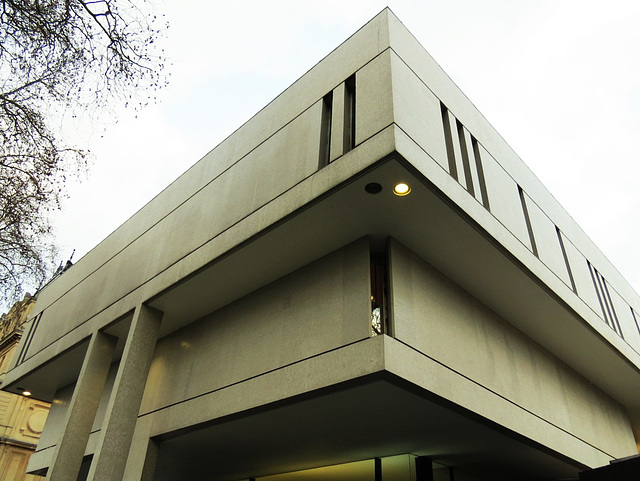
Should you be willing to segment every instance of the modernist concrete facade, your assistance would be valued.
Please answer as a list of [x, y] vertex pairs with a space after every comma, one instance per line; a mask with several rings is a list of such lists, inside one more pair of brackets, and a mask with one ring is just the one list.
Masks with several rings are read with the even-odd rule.
[[[395, 16], [385, 9], [190, 169], [41, 293], [4, 389], [29, 388], [35, 397], [54, 404], [29, 469], [53, 479], [182, 480], [384, 479], [537, 480], [577, 478], [580, 471], [638, 453], [640, 427], [640, 297]], [[406, 183], [412, 191], [400, 197], [392, 192], [397, 183]]]

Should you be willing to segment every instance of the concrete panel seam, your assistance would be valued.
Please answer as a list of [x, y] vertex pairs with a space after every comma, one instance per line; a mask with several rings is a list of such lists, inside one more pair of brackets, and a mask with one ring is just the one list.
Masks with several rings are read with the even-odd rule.
[[556, 429], [561, 431], [581, 442], [606, 455], [615, 460], [615, 457], [598, 447], [544, 418], [523, 406], [511, 400], [499, 393], [489, 388], [460, 372], [443, 363], [401, 340], [394, 338], [394, 340], [425, 357], [466, 380], [498, 397], [540, 420]]
[[[52, 302], [48, 305], [50, 306], [56, 303], [66, 294], [75, 288], [85, 280], [100, 269], [134, 242], [183, 205], [198, 193], [204, 189], [221, 176], [232, 168], [239, 162], [252, 153], [258, 148], [269, 140], [313, 107], [319, 101], [323, 98], [319, 98], [294, 117], [285, 123], [285, 124], [247, 152], [201, 187], [161, 217], [119, 250], [107, 259], [82, 279], [72, 286]], [[365, 67], [391, 48], [387, 48], [358, 68], [355, 73], [356, 73]], [[386, 127], [384, 127], [359, 143], [363, 143], [367, 140], [375, 135]], [[338, 87], [342, 82], [333, 87], [332, 90]], [[133, 216], [137, 214], [138, 210]]]
[[[485, 209], [484, 210], [509, 233], [517, 242], [523, 246], [530, 255], [537, 260], [537, 264], [544, 266], [545, 270], [554, 275], [573, 295], [573, 301], [578, 300], [583, 306], [588, 308], [598, 319], [603, 320], [603, 318], [574, 291], [570, 287], [566, 285], [558, 275], [543, 262], [515, 235], [511, 231], [507, 226], [491, 212]], [[399, 125], [394, 123], [395, 126], [416, 146], [426, 154], [433, 162], [436, 165], [445, 173], [449, 176], [448, 172], [426, 151]], [[624, 338], [620, 336], [617, 337], [622, 341], [631, 349], [640, 356], [640, 352]], [[459, 182], [454, 182], [464, 194], [467, 195], [469, 194]], [[545, 282], [540, 279], [537, 280], [549, 291], [553, 291], [554, 290], [547, 286]], [[530, 271], [529, 267], [521, 263], [521, 259], [522, 255], [516, 260], [528, 271]], [[449, 198], [449, 196], [438, 188], [442, 195], [446, 196], [449, 201], [455, 203], [455, 200]], [[490, 237], [490, 240], [495, 243], [500, 243], [492, 235], [487, 232]], [[567, 239], [579, 253], [583, 254], [568, 237]], [[628, 303], [624, 297], [612, 286], [609, 286], [624, 300]], [[580, 317], [584, 317], [578, 313], [573, 307], [568, 307]], [[587, 320], [589, 327], [593, 328], [592, 321]], [[568, 302], [564, 300], [561, 301], [567, 306], [571, 306]], [[473, 198], [479, 205], [483, 205], [474, 197]], [[484, 233], [486, 231], [482, 225], [480, 228]], [[560, 297], [554, 293], [556, 298], [560, 299]], [[537, 278], [537, 274], [533, 274]], [[631, 309], [632, 306], [628, 305]], [[429, 185], [435, 185], [434, 183]], [[542, 212], [546, 214], [543, 210]]]
[[[24, 359], [23, 363], [30, 359], [70, 334], [77, 329], [84, 325], [103, 312], [116, 304], [171, 268], [204, 246], [214, 241], [220, 236], [227, 232], [250, 217], [257, 214], [259, 211], [311, 178], [319, 171], [316, 171], [298, 182], [285, 191], [279, 194], [252, 212], [246, 215], [213, 237], [195, 248], [139, 285], [104, 307], [87, 319], [59, 337], [52, 341], [37, 352], [30, 355]], [[385, 126], [362, 141], [359, 145], [362, 145], [396, 124], [392, 123]], [[306, 208], [304, 204], [281, 219], [276, 220], [274, 223], [279, 223], [288, 218], [297, 214], [300, 210]], [[165, 290], [155, 294], [148, 299], [143, 300], [143, 302], [148, 302]], [[243, 241], [242, 240], [241, 244], [248, 242], [252, 237]], [[342, 183], [330, 189], [339, 188]], [[330, 163], [335, 164], [338, 159]], [[322, 170], [330, 168], [329, 165]], [[262, 232], [256, 234], [258, 237]], [[214, 263], [215, 260], [209, 261]], [[64, 295], [56, 301], [60, 300]], [[180, 282], [181, 279], [176, 282]]]
[[155, 409], [138, 415], [139, 418], [154, 414], [177, 405], [218, 392], [254, 379], [262, 377], [281, 370], [307, 361], [316, 358], [321, 357], [332, 352], [335, 352], [343, 349], [366, 341], [370, 339], [370, 337], [366, 337], [328, 350], [278, 367], [228, 384], [173, 403]]

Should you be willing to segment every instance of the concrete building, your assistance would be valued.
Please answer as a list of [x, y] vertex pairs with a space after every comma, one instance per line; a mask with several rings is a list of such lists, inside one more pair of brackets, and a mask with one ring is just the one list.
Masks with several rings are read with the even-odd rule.
[[285, 481], [290, 479], [413, 480], [576, 480], [578, 472], [638, 453], [640, 437], [640, 297], [396, 17], [385, 9], [247, 122], [39, 294], [30, 325], [4, 387], [13, 392], [20, 386], [54, 404], [29, 470], [53, 480], [180, 480], [187, 479]]
[[[24, 390], [18, 394], [0, 391], [0, 479], [4, 481], [34, 481], [43, 478], [26, 474], [27, 466], [30, 456], [35, 449], [43, 429], [49, 408], [49, 404], [23, 394]], [[27, 320], [29, 313], [35, 304], [35, 298], [27, 294], [22, 301], [16, 302], [7, 313], [2, 315], [0, 319], [0, 385], [16, 352], [23, 330], [24, 325]]]

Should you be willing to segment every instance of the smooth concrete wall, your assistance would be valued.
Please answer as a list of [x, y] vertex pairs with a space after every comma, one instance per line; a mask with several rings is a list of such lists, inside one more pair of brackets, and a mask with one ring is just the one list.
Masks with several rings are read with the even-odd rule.
[[518, 185], [515, 181], [499, 162], [497, 162], [480, 144], [480, 150], [483, 168], [485, 175], [490, 211], [498, 220], [505, 227], [524, 245], [531, 250], [531, 244], [519, 197]]
[[537, 257], [569, 287], [572, 287], [571, 280], [573, 276], [573, 268], [571, 271], [571, 277], [562, 250], [564, 245], [560, 243], [556, 226], [545, 213], [528, 194], [523, 193], [524, 200], [526, 205], [527, 213], [534, 236], [537, 253]]
[[[520, 407], [524, 412], [531, 413], [546, 421], [551, 429], [559, 429], [615, 458], [636, 454], [636, 446], [625, 409], [552, 355], [402, 245], [395, 241], [391, 243], [390, 260], [394, 337], [451, 370]], [[492, 408], [482, 405], [483, 410]]]
[[438, 163], [442, 168], [448, 172], [448, 159], [443, 134], [440, 106], [439, 100], [427, 86], [392, 49], [389, 56], [391, 64], [393, 91], [394, 120], [396, 124]]
[[[369, 243], [367, 239], [361, 239], [324, 257], [166, 337], [158, 342], [140, 411], [143, 414], [205, 394], [351, 343], [371, 337], [370, 312]], [[64, 429], [65, 415], [75, 387], [70, 384], [57, 392], [44, 430], [29, 469], [40, 469], [49, 465], [53, 451]], [[114, 362], [107, 379], [85, 454], [93, 454], [119, 364]]]
[[314, 105], [317, 101], [374, 58], [389, 47], [387, 16], [391, 13], [385, 9], [317, 64], [183, 174], [73, 266], [65, 275], [39, 293], [38, 305], [34, 314], [44, 309], [102, 266], [109, 259], [114, 256], [205, 186], [288, 124], [291, 120]]
[[369, 247], [367, 239], [361, 239], [298, 270], [259, 290], [160, 340], [157, 345], [142, 403], [142, 414], [201, 395], [365, 338], [371, 335], [369, 322], [370, 310]]
[[102, 308], [122, 297], [203, 244], [288, 188], [314, 172], [318, 166], [318, 148], [320, 140], [320, 101], [313, 105], [272, 137], [204, 187], [131, 243], [101, 269], [89, 277], [77, 288], [71, 291], [45, 312], [31, 344], [31, 350], [38, 351], [58, 336], [72, 329], [81, 320], [85, 320]]
[[358, 71], [356, 77], [356, 123], [355, 142], [356, 146], [370, 138], [392, 123], [394, 119], [391, 73], [389, 63], [390, 50], [386, 50]]
[[[549, 269], [568, 289], [560, 287], [544, 275], [543, 280], [560, 296], [575, 304], [576, 299], [569, 299], [576, 294], [590, 309], [578, 308], [578, 312], [600, 332], [607, 331], [606, 315], [600, 304], [587, 262], [594, 266], [605, 279], [620, 327], [616, 334], [640, 356], [640, 326], [633, 317], [632, 310], [640, 313], [640, 297], [612, 265], [490, 124], [395, 16], [391, 15], [389, 27], [394, 105], [394, 120], [398, 126], [432, 162], [457, 179], [457, 186], [452, 186], [450, 182], [429, 178], [464, 210], [482, 224], [468, 199], [474, 199], [496, 218], [534, 257], [527, 261], [531, 263], [537, 260]], [[456, 172], [449, 166], [440, 101], [447, 107]], [[415, 156], [408, 155], [408, 160], [429, 177], [433, 168]], [[485, 180], [488, 202], [484, 202], [478, 194], [481, 176]], [[459, 121], [463, 127], [466, 147], [460, 142], [456, 126]], [[507, 243], [501, 243], [517, 257], [522, 257], [522, 251]], [[470, 167], [465, 175], [462, 149], [467, 151]], [[567, 258], [565, 262], [560, 236], [564, 241]], [[477, 142], [477, 153], [472, 148], [472, 136]]]
[[[343, 85], [346, 78], [356, 72], [356, 143], [364, 142], [392, 123], [391, 89], [386, 37], [386, 12], [383, 12], [330, 55], [176, 181], [85, 257], [43, 291], [35, 310], [44, 312], [25, 358], [30, 357], [102, 311], [128, 296], [150, 281], [156, 282], [159, 274], [171, 269], [175, 271], [168, 283], [158, 289], [166, 288], [192, 271], [172, 268], [219, 234], [233, 228], [238, 222], [312, 175], [318, 170], [321, 140], [322, 96]], [[135, 306], [126, 304], [117, 309], [120, 316]], [[201, 256], [199, 268], [211, 259]]]

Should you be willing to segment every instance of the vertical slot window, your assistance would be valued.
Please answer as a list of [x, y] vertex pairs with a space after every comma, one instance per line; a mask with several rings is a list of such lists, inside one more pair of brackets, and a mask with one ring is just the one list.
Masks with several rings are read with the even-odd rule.
[[344, 140], [343, 145], [345, 154], [355, 147], [356, 115], [356, 90], [355, 73], [345, 81], [345, 94], [344, 117]]
[[333, 98], [333, 92], [329, 92], [322, 100], [321, 125], [320, 138], [319, 161], [319, 170], [329, 164], [330, 156], [331, 131]]
[[371, 335], [375, 336], [383, 334], [387, 331], [386, 326], [387, 315], [386, 314], [386, 296], [385, 292], [386, 280], [386, 256], [383, 254], [372, 254], [370, 260], [371, 294]]
[[624, 338], [620, 324], [611, 298], [606, 280], [591, 263], [587, 261], [590, 273], [602, 312], [605, 323], [615, 331], [620, 337]]
[[600, 285], [597, 278], [597, 272], [593, 266], [587, 261], [588, 266], [596, 294], [602, 311], [603, 317], [607, 325], [611, 326], [606, 312], [604, 303], [601, 292]]
[[449, 167], [449, 173], [454, 179], [458, 180], [457, 166], [456, 165], [455, 154], [451, 132], [451, 125], [449, 116], [449, 112], [446, 106], [441, 102], [441, 111], [445, 141], [447, 156]]
[[472, 144], [472, 149], [479, 181], [480, 191], [483, 206], [490, 212], [490, 206], [487, 188], [484, 174], [484, 170], [482, 165], [482, 161], [478, 142], [474, 136], [471, 136]]
[[624, 337], [619, 321], [617, 314], [615, 310], [606, 280], [603, 276], [600, 275], [604, 289], [605, 298], [608, 304], [610, 312], [611, 318], [611, 322], [615, 331], [617, 332], [620, 337], [624, 339]]
[[374, 458], [374, 481], [383, 481], [382, 470], [382, 460], [379, 458]]
[[16, 366], [22, 363], [25, 359], [36, 330], [38, 326], [43, 313], [41, 312], [34, 318], [29, 328], [25, 339], [22, 345], [17, 359]]
[[468, 152], [467, 143], [465, 138], [464, 127], [460, 121], [456, 119], [456, 126], [461, 153], [465, 179], [465, 185], [468, 192], [473, 196], [475, 196], [475, 189], [474, 189], [470, 162]]
[[631, 314], [639, 334], [640, 334], [640, 319], [638, 315], [634, 310], [633, 307], [630, 306]]
[[534, 234], [527, 207], [525, 194], [522, 188], [518, 184], [518, 190], [522, 208], [523, 213], [531, 245], [531, 249], [533, 253], [536, 257], [539, 257], [538, 252], [537, 246], [535, 240]]
[[565, 247], [561, 232], [556, 225], [556, 232], [561, 251], [564, 261], [569, 278], [572, 290], [577, 294], [577, 289], [570, 265], [567, 253]]

